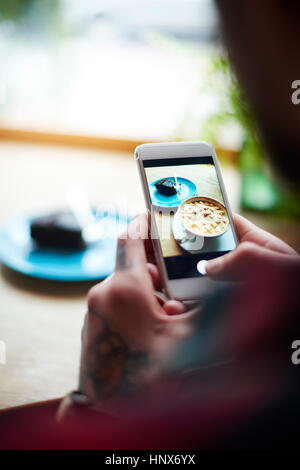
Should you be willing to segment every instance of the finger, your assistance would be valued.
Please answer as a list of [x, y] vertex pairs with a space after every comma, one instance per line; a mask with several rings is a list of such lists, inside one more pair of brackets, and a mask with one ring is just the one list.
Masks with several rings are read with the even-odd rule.
[[141, 215], [132, 220], [125, 231], [120, 236], [118, 240], [115, 271], [129, 270], [135, 268], [139, 268], [146, 269], [146, 257], [144, 245], [144, 241], [148, 234], [148, 223], [146, 215]]
[[239, 214], [235, 213], [234, 212], [233, 217], [235, 226], [238, 238], [242, 241], [246, 234], [253, 230], [257, 229], [258, 227], [244, 217]]
[[144, 242], [145, 248], [146, 256], [149, 263], [155, 264], [155, 258], [153, 244], [151, 239], [150, 236], [147, 240], [146, 238]]
[[171, 301], [167, 301], [163, 306], [164, 311], [169, 315], [179, 315], [184, 313], [186, 309], [185, 308], [184, 304], [178, 301], [174, 300], [169, 300]]
[[120, 234], [119, 239], [123, 239], [125, 240], [130, 239], [134, 240], [139, 239], [145, 240], [149, 238], [149, 218], [147, 213], [145, 213], [137, 216], [133, 218], [126, 228], [123, 233]]
[[136, 238], [140, 236], [144, 241], [144, 245], [147, 259], [149, 263], [155, 264], [155, 260], [154, 249], [151, 237], [150, 222], [150, 217], [149, 213], [145, 213], [138, 216], [134, 219], [132, 221], [129, 225], [125, 233], [125, 239], [127, 234], [131, 238]]
[[225, 255], [209, 261], [206, 266], [206, 272], [209, 277], [216, 280], [243, 281], [252, 277], [253, 269], [259, 270], [264, 257], [262, 257], [261, 250], [263, 250], [263, 255], [268, 255], [264, 249], [255, 244], [248, 242], [244, 242], [239, 245], [237, 249]]
[[256, 244], [275, 252], [293, 255], [297, 253], [288, 245], [278, 238], [257, 226], [253, 223], [238, 214], [233, 214], [234, 222], [238, 237], [241, 242], [248, 241]]
[[209, 261], [206, 266], [207, 275], [211, 278], [216, 280], [239, 281], [243, 281], [253, 279], [255, 276], [268, 269], [277, 268], [289, 264], [293, 264], [298, 257], [293, 257], [281, 253], [277, 253], [250, 242], [244, 242], [237, 247], [237, 249], [225, 255]]
[[153, 286], [155, 290], [161, 290], [161, 283], [160, 274], [158, 269], [157, 266], [151, 263], [147, 263], [147, 268], [149, 273], [152, 280]]

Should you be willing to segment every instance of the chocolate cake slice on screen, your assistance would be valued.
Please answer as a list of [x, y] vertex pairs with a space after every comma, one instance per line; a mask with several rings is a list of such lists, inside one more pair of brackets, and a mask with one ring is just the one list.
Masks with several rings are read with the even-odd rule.
[[168, 178], [163, 178], [165, 179], [162, 179], [156, 183], [155, 182], [155, 186], [159, 193], [166, 196], [171, 196], [177, 194], [177, 191], [175, 187], [175, 182]]

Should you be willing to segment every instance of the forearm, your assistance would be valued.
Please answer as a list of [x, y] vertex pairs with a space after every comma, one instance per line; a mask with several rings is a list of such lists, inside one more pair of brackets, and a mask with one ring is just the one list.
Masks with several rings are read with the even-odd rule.
[[[122, 397], [126, 397], [135, 391], [145, 380], [151, 364], [150, 354], [146, 350], [137, 349], [133, 350], [119, 334], [113, 330], [105, 316], [94, 311], [89, 310], [83, 332], [83, 343], [81, 357], [81, 361], [79, 383], [79, 390], [93, 400], [105, 403], [112, 400]], [[92, 332], [94, 316], [97, 320], [97, 334]]]

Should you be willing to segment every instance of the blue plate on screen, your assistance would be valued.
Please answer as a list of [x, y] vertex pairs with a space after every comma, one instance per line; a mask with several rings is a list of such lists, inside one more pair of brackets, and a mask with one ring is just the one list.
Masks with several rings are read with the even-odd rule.
[[18, 217], [10, 221], [0, 230], [0, 261], [5, 265], [14, 270], [26, 275], [39, 278], [57, 281], [93, 281], [103, 279], [112, 273], [114, 269], [117, 241], [115, 234], [121, 233], [128, 224], [129, 219], [112, 213], [106, 214], [103, 220], [106, 236], [101, 237], [101, 240], [89, 245], [86, 249], [78, 251], [72, 251], [41, 248], [34, 244], [30, 236], [30, 223], [33, 217]]
[[149, 185], [150, 194], [153, 205], [157, 207], [164, 208], [175, 208], [179, 206], [184, 200], [197, 194], [197, 188], [194, 182], [188, 179], [181, 177], [177, 177], [177, 182], [181, 185], [180, 190], [176, 195], [166, 196], [158, 192], [155, 186], [155, 184], [163, 179], [168, 178], [174, 181], [174, 177], [164, 177], [166, 178], [161, 178], [153, 182]]

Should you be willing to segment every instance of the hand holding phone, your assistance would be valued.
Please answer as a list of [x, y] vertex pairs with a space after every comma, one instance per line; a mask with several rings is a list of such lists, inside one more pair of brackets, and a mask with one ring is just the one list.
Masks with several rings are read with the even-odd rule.
[[224, 255], [235, 249], [238, 242], [220, 170], [215, 152], [212, 146], [205, 142], [181, 142], [179, 143], [147, 144], [137, 147], [135, 154], [143, 186], [147, 207], [151, 214], [151, 231], [156, 259], [163, 282], [163, 288], [169, 297], [184, 300], [200, 298], [216, 286], [216, 281], [206, 278], [206, 265], [207, 261]]

